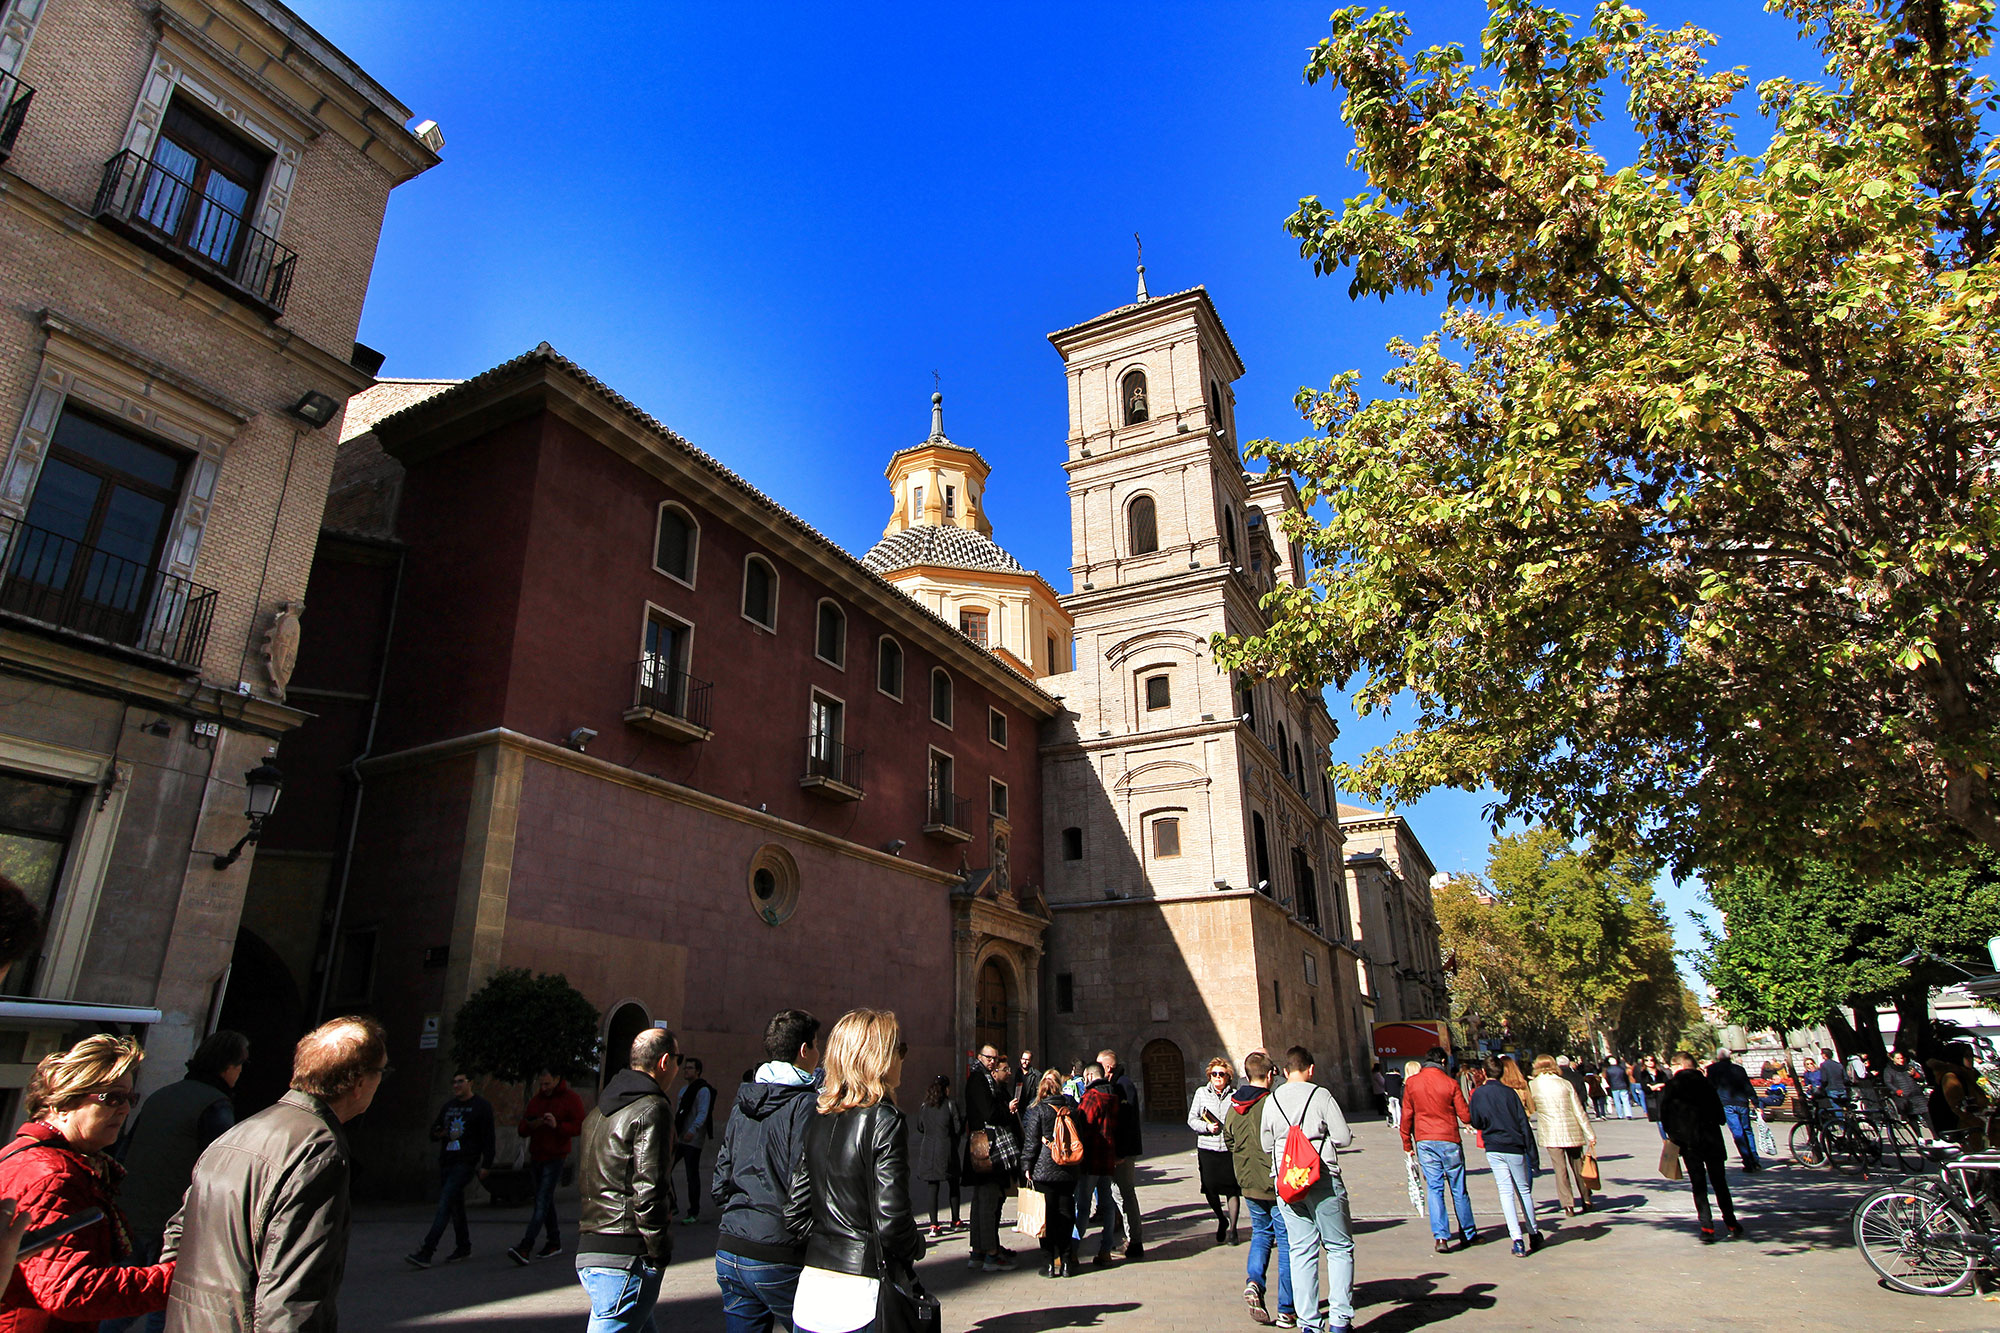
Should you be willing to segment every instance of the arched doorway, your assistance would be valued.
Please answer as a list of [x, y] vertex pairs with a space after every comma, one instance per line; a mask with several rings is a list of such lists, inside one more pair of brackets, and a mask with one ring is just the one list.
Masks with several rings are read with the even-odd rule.
[[1004, 1053], [1009, 1053], [1010, 1044], [1009, 1021], [1012, 1005], [1012, 986], [1006, 970], [998, 960], [989, 957], [981, 968], [977, 978], [974, 1038], [976, 1046], [992, 1045]]
[[1183, 1119], [1189, 1095], [1185, 1085], [1185, 1066], [1181, 1051], [1172, 1040], [1155, 1039], [1142, 1048], [1141, 1061], [1146, 1120], [1176, 1123]]
[[635, 1001], [629, 1001], [617, 1006], [610, 1016], [605, 1031], [599, 1081], [600, 1088], [614, 1073], [628, 1066], [632, 1043], [639, 1034], [653, 1024], [645, 1007]]
[[249, 1038], [251, 1053], [233, 1094], [238, 1119], [267, 1107], [284, 1094], [289, 1085], [294, 1047], [306, 1030], [304, 1006], [291, 972], [277, 952], [250, 929], [239, 929], [233, 949], [229, 976], [217, 1027], [241, 1032]]

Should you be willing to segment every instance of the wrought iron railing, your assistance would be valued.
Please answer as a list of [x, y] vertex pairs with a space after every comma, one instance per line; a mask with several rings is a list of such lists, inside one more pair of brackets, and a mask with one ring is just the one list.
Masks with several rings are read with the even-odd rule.
[[970, 830], [968, 811], [970, 797], [959, 797], [949, 790], [942, 790], [933, 785], [928, 792], [927, 815], [926, 824], [930, 826], [941, 826], [961, 830]]
[[297, 254], [214, 199], [195, 193], [192, 182], [131, 150], [114, 156], [105, 167], [94, 211], [100, 216], [115, 219], [151, 245], [202, 274], [221, 280], [276, 315], [286, 306]]
[[43, 529], [0, 516], [0, 611], [195, 667], [201, 661], [218, 596], [217, 591]]
[[708, 729], [711, 683], [694, 677], [671, 663], [670, 659], [659, 655], [648, 655], [640, 660], [636, 668], [635, 701], [637, 705], [679, 719], [704, 730]]
[[861, 774], [862, 750], [848, 747], [826, 735], [811, 735], [806, 738], [806, 777], [838, 783], [858, 791], [862, 789]]
[[36, 90], [12, 75], [0, 75], [0, 160], [10, 155]]

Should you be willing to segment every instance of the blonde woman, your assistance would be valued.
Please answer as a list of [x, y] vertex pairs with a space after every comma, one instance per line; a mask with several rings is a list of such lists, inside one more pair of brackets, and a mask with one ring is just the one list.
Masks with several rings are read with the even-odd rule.
[[1556, 1179], [1558, 1198], [1566, 1215], [1589, 1211], [1588, 1191], [1581, 1181], [1579, 1169], [1586, 1148], [1595, 1151], [1596, 1138], [1576, 1089], [1559, 1071], [1554, 1057], [1545, 1054], [1535, 1057], [1528, 1092], [1535, 1106], [1535, 1136], [1547, 1155]]
[[54, 1333], [95, 1328], [99, 1321], [143, 1315], [165, 1309], [174, 1264], [131, 1266], [131, 1233], [114, 1197], [124, 1171], [108, 1154], [137, 1099], [133, 1092], [135, 1072], [144, 1055], [134, 1039], [97, 1035], [41, 1059], [29, 1084], [25, 1103], [30, 1119], [0, 1153], [0, 1196], [12, 1196], [35, 1228], [98, 1210], [101, 1219], [18, 1263], [19, 1281], [10, 1282], [0, 1300], [0, 1328], [10, 1333]]
[[910, 1204], [907, 1129], [892, 1097], [901, 1080], [906, 1051], [894, 1013], [859, 1008], [843, 1016], [832, 1029], [823, 1052], [825, 1079], [815, 1114], [806, 1127], [801, 1158], [792, 1176], [786, 1222], [791, 1234], [806, 1247], [793, 1308], [793, 1326], [800, 1333], [852, 1333], [875, 1329], [882, 1273], [907, 1277], [926, 1248]]
[[[1235, 1243], [1241, 1200], [1231, 1153], [1222, 1135], [1235, 1085], [1233, 1065], [1225, 1058], [1218, 1055], [1207, 1064], [1204, 1086], [1194, 1093], [1186, 1123], [1197, 1132], [1197, 1163], [1201, 1192], [1217, 1222], [1216, 1243]], [[1222, 1201], [1226, 1198], [1229, 1204], [1226, 1213]]]

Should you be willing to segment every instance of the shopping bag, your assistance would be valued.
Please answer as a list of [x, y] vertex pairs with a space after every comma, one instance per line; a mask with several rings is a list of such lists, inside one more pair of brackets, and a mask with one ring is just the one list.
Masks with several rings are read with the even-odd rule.
[[1586, 1151], [1578, 1169], [1578, 1179], [1587, 1190], [1595, 1191], [1601, 1188], [1601, 1176], [1597, 1160], [1593, 1151]]
[[1047, 1226], [1047, 1197], [1039, 1189], [1023, 1190], [1017, 1197], [1017, 1218], [1015, 1229], [1022, 1236], [1037, 1240], [1043, 1239]]
[[1426, 1191], [1417, 1158], [1414, 1153], [1406, 1153], [1406, 1183], [1410, 1205], [1414, 1212], [1420, 1215], [1426, 1211], [1427, 1205]]
[[1663, 1178], [1670, 1181], [1678, 1181], [1684, 1178], [1679, 1147], [1669, 1139], [1663, 1142], [1660, 1160], [1660, 1173]]
[[1754, 1139], [1758, 1156], [1766, 1160], [1771, 1160], [1777, 1158], [1777, 1148], [1774, 1134], [1761, 1108], [1755, 1112]]

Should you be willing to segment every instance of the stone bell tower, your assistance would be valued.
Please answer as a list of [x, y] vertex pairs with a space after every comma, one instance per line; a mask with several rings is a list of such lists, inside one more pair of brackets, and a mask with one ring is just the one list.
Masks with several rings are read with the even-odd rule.
[[1232, 387], [1244, 368], [1205, 288], [1150, 298], [1141, 268], [1136, 301], [1050, 336], [1066, 368], [1073, 589], [1062, 604], [1075, 619], [1076, 671], [1045, 686], [1063, 697], [1068, 715], [1045, 749], [1045, 860], [1051, 909], [1049, 1031], [1055, 1057], [1117, 1048], [1140, 1076], [1150, 1118], [1179, 1119], [1208, 1059], [1304, 1045], [1315, 1052], [1323, 1080], [1347, 1096], [1366, 1090], [1369, 1046], [1348, 930], [1337, 805], [1324, 775], [1335, 728], [1320, 698], [1218, 670], [1208, 648], [1214, 633], [1254, 633], [1268, 624], [1258, 600], [1279, 581], [1304, 577], [1276, 520], [1299, 501], [1289, 479], [1246, 473], [1236, 441]]

